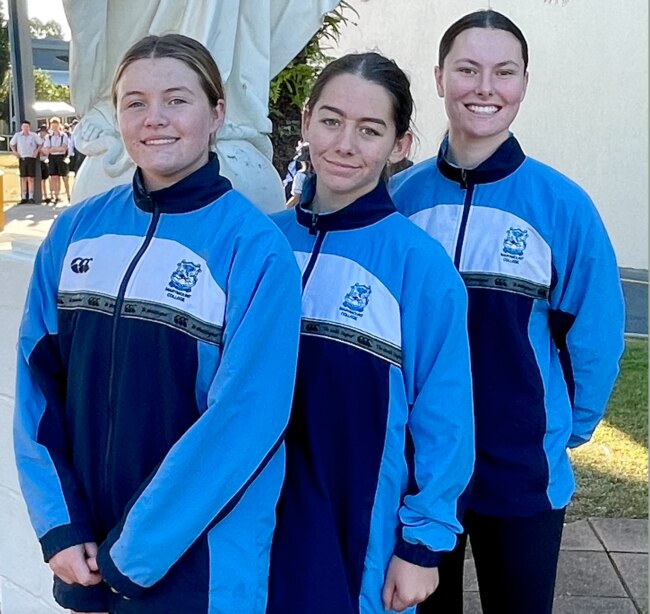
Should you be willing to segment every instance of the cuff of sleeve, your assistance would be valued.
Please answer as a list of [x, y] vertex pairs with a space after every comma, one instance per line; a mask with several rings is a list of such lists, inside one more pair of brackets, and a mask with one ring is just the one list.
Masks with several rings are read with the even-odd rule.
[[442, 552], [435, 552], [423, 545], [409, 543], [399, 537], [394, 549], [394, 555], [410, 563], [423, 567], [438, 567], [442, 557]]
[[588, 442], [591, 436], [585, 437], [580, 436], [572, 434], [568, 442], [567, 447], [571, 449], [576, 448]]
[[108, 585], [112, 591], [127, 599], [140, 596], [147, 588], [137, 584], [121, 573], [113, 561], [110, 555], [110, 548], [113, 544], [109, 542], [104, 542], [99, 549], [97, 559], [99, 570], [103, 579]]
[[90, 524], [82, 523], [72, 523], [53, 528], [40, 538], [40, 542], [45, 562], [47, 563], [57, 553], [69, 547], [89, 542], [93, 542], [97, 540]]

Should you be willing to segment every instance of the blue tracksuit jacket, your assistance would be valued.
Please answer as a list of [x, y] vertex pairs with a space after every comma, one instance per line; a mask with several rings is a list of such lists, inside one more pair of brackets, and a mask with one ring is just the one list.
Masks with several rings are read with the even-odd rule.
[[623, 350], [624, 306], [615, 256], [605, 229], [590, 198], [579, 186], [548, 166], [525, 156], [513, 135], [489, 159], [473, 170], [460, 169], [446, 161], [447, 141], [443, 143], [439, 155], [395, 176], [390, 188], [397, 208], [444, 245], [466, 283], [469, 297], [468, 319], [472, 364], [477, 450], [476, 466], [469, 507], [479, 513], [498, 516], [524, 516], [567, 506], [575, 488], [567, 449], [588, 441], [602, 416], [618, 372], [618, 362]]
[[461, 529], [456, 513], [457, 499], [469, 481], [474, 455], [470, 365], [466, 325], [466, 290], [443, 248], [396, 211], [382, 181], [376, 189], [338, 212], [316, 215], [301, 207], [273, 217], [289, 239], [303, 275], [302, 324], [296, 392], [287, 439], [287, 476], [278, 511], [278, 525], [273, 545], [268, 613], [277, 614], [373, 614], [382, 612], [381, 591], [391, 555], [425, 566], [437, 565], [441, 552], [451, 550]]
[[46, 560], [66, 547], [93, 540], [100, 545], [98, 560], [105, 583], [90, 589], [56, 582], [54, 595], [64, 607], [116, 612], [258, 613], [265, 611], [270, 547], [275, 522], [274, 513], [284, 474], [284, 435], [291, 404], [299, 335], [300, 286], [298, 269], [286, 240], [271, 221], [220, 178], [214, 155], [206, 166], [169, 188], [147, 194], [136, 175], [133, 186], [120, 186], [68, 210], [59, 217], [37, 255], [19, 340], [15, 446], [21, 485]]

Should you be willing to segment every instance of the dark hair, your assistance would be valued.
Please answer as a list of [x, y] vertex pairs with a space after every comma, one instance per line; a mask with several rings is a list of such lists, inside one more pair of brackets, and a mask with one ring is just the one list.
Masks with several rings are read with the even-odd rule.
[[442, 68], [445, 60], [457, 36], [464, 31], [471, 28], [482, 28], [502, 30], [510, 33], [514, 35], [520, 43], [524, 65], [524, 70], [527, 70], [528, 60], [528, 44], [523, 34], [516, 24], [504, 15], [491, 9], [481, 10], [466, 15], [458, 20], [449, 27], [443, 35], [439, 45], [438, 60], [438, 66]]
[[24, 118], [21, 122], [21, 127], [23, 123], [24, 124], [27, 124], [31, 126], [31, 122], [29, 120], [25, 119]]
[[320, 73], [313, 86], [308, 100], [306, 104], [306, 112], [311, 112], [318, 101], [325, 87], [334, 77], [344, 74], [351, 74], [356, 75], [381, 86], [389, 93], [393, 102], [393, 117], [396, 128], [396, 135], [399, 139], [409, 130], [414, 106], [409, 79], [394, 61], [374, 52], [368, 52], [359, 54], [347, 54], [329, 63]]
[[112, 95], [113, 105], [117, 107], [117, 85], [127, 67], [136, 61], [142, 59], [172, 58], [181, 61], [196, 73], [211, 106], [216, 107], [219, 101], [225, 98], [223, 82], [217, 64], [206, 47], [195, 39], [179, 34], [168, 34], [161, 36], [150, 35], [143, 38], [130, 47], [123, 57], [116, 71], [112, 85]]

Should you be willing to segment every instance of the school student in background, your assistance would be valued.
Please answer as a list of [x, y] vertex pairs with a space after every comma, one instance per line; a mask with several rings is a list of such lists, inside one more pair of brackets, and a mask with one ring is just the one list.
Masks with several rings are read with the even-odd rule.
[[49, 196], [50, 190], [48, 189], [49, 179], [49, 167], [47, 153], [45, 147], [45, 143], [48, 136], [48, 129], [46, 125], [40, 125], [38, 134], [43, 142], [39, 150], [38, 156], [39, 160], [41, 176], [41, 188], [42, 202], [48, 204], [53, 201]]
[[63, 182], [68, 202], [70, 202], [70, 194], [68, 176], [68, 165], [66, 161], [68, 154], [68, 136], [61, 128], [61, 123], [59, 118], [55, 116], [49, 120], [50, 131], [44, 143], [44, 149], [49, 160], [49, 167], [50, 183], [53, 203], [56, 204], [60, 202], [59, 195], [61, 187], [61, 182]]

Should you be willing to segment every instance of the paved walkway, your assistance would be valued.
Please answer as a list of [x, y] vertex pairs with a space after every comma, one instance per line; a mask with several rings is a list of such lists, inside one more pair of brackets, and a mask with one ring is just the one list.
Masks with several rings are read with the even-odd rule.
[[[561, 551], [554, 614], [648, 614], [648, 520], [614, 519], [595, 518], [571, 523], [566, 526]], [[21, 205], [5, 210], [5, 231], [0, 233], [0, 251], [7, 250], [17, 257], [31, 258], [57, 215], [67, 206]], [[466, 614], [481, 614], [475, 573], [470, 560], [465, 580], [466, 600]], [[644, 328], [647, 334], [647, 319]]]
[[54, 220], [61, 211], [70, 205], [16, 205], [6, 208], [4, 212], [4, 230], [0, 232], [0, 250], [7, 250], [12, 249], [31, 257], [38, 246], [49, 230]]
[[[593, 518], [567, 524], [564, 531], [559, 564], [554, 614], [648, 614], [648, 522], [644, 520]], [[481, 614], [475, 571], [471, 564], [466, 567], [465, 582], [465, 614]]]

